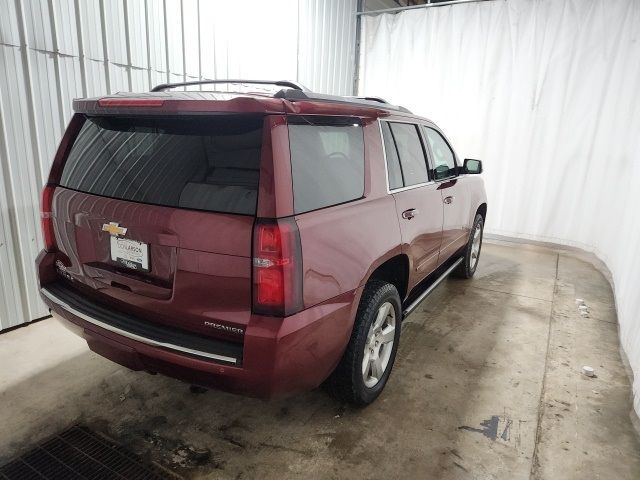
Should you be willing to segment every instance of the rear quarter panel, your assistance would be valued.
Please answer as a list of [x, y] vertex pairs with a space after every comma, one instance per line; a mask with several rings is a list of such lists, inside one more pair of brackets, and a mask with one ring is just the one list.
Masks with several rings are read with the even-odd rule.
[[297, 215], [296, 219], [300, 232], [303, 255], [303, 271], [304, 305], [307, 308], [355, 289], [365, 283], [374, 269], [391, 257], [401, 253], [401, 239], [393, 196], [386, 194], [386, 176], [379, 128], [376, 120], [365, 120], [364, 130], [365, 150], [365, 179], [364, 198], [351, 202]]
[[400, 236], [393, 197], [389, 197], [347, 204], [299, 216], [297, 221], [300, 232], [303, 252], [303, 272], [304, 304], [307, 308], [339, 295], [353, 290], [366, 282], [370, 273], [387, 259], [400, 253]]

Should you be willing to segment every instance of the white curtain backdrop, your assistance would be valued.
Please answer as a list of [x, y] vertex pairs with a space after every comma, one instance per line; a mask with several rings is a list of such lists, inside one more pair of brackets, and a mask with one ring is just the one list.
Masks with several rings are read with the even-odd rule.
[[634, 391], [636, 412], [640, 412], [640, 219], [638, 204], [640, 200], [640, 0], [496, 0], [420, 9], [363, 18], [363, 40], [360, 70], [360, 94], [382, 96], [431, 119], [444, 129], [460, 156], [484, 159], [489, 208], [487, 231], [497, 234], [569, 245], [592, 251], [606, 263], [613, 276], [622, 344], [635, 374]]

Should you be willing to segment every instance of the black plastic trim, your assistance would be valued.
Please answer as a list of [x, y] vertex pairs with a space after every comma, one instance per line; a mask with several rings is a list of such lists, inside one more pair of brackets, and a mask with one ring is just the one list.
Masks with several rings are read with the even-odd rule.
[[219, 362], [238, 366], [242, 363], [243, 349], [243, 344], [207, 337], [180, 329], [159, 324], [117, 311], [110, 307], [94, 302], [64, 282], [58, 281], [42, 287], [41, 294], [60, 308], [92, 324], [140, 342]]

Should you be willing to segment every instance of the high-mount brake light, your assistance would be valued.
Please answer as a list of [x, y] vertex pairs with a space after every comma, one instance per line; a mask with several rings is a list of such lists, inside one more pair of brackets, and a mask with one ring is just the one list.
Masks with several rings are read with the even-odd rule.
[[52, 208], [53, 196], [56, 186], [51, 184], [46, 184], [42, 191], [41, 204], [41, 223], [44, 242], [44, 247], [47, 252], [52, 252], [56, 250], [56, 244], [52, 213]]
[[164, 100], [155, 98], [104, 98], [98, 100], [98, 106], [103, 107], [160, 107], [164, 104]]
[[259, 314], [285, 316], [298, 312], [302, 309], [302, 261], [300, 237], [294, 218], [276, 220], [258, 219], [254, 227], [253, 240], [253, 312]]

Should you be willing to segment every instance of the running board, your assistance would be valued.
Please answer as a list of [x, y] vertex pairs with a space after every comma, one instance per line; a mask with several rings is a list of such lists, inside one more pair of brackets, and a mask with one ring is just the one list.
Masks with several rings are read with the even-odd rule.
[[405, 318], [416, 309], [419, 304], [445, 279], [446, 279], [451, 272], [465, 259], [462, 257], [457, 260], [446, 270], [421, 294], [403, 311], [403, 319]]

